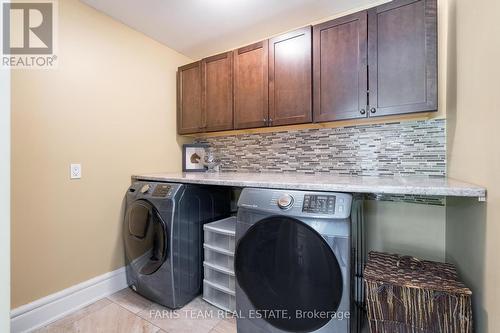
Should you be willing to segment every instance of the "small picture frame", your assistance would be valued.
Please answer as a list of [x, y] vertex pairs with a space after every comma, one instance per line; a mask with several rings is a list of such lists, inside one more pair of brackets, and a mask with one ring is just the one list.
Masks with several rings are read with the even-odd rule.
[[203, 172], [207, 171], [207, 167], [204, 163], [207, 152], [208, 144], [183, 144], [182, 164], [183, 162], [182, 168], [183, 172]]

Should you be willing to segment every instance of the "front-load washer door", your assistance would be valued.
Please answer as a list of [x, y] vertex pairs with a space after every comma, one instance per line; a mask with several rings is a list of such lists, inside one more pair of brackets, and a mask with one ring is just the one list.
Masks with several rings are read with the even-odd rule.
[[125, 251], [128, 262], [136, 272], [145, 275], [150, 275], [157, 271], [161, 266], [167, 257], [167, 250], [168, 234], [166, 229], [166, 225], [156, 209], [147, 200], [137, 200], [130, 205], [126, 211], [125, 220], [123, 231], [124, 235]]
[[339, 307], [343, 290], [343, 285], [341, 269], [336, 257], [322, 236], [309, 226], [299, 220], [282, 216], [274, 216], [262, 220], [254, 224], [244, 235], [238, 243], [235, 255], [235, 272], [238, 283], [256, 310], [263, 314], [264, 319], [273, 326], [284, 331], [295, 332], [312, 332], [322, 327], [330, 321]]

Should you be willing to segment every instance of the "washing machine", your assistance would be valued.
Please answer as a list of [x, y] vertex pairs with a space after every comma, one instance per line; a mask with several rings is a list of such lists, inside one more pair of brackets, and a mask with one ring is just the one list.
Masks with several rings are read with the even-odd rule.
[[229, 216], [231, 197], [229, 189], [222, 187], [208, 187], [182, 184], [138, 181], [133, 183], [127, 191], [123, 231], [127, 281], [133, 290], [145, 297], [157, 303], [173, 309], [184, 306], [201, 292], [202, 280], [202, 264], [203, 224]]
[[243, 190], [238, 202], [235, 260], [237, 324], [238, 333], [283, 333], [287, 332], [348, 333], [350, 329], [353, 290], [351, 268], [351, 206], [354, 198], [349, 194], [341, 193], [314, 192], [248, 188]]

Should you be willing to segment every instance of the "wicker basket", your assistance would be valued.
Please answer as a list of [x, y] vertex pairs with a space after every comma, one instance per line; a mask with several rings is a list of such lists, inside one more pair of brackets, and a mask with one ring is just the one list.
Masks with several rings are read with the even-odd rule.
[[375, 252], [371, 252], [364, 273], [366, 289], [366, 302], [369, 325], [371, 333], [472, 333], [471, 291], [462, 283], [458, 279], [455, 267], [449, 264], [429, 261], [424, 261], [411, 257]]

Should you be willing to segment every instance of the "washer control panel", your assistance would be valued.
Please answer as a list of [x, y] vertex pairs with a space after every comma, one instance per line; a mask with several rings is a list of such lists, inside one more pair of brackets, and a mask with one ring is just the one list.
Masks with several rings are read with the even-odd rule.
[[317, 195], [315, 194], [313, 195], [305, 194], [302, 209], [303, 213], [304, 212], [319, 214], [335, 214], [336, 200], [336, 195]]
[[152, 197], [166, 197], [170, 194], [172, 187], [171, 185], [165, 184], [157, 184], [152, 194]]
[[133, 183], [128, 190], [129, 194], [134, 193], [133, 195], [137, 197], [147, 198], [162, 199], [169, 199], [174, 197], [177, 192], [182, 186], [181, 184], [170, 183], [148, 182], [142, 181], [138, 181]]

